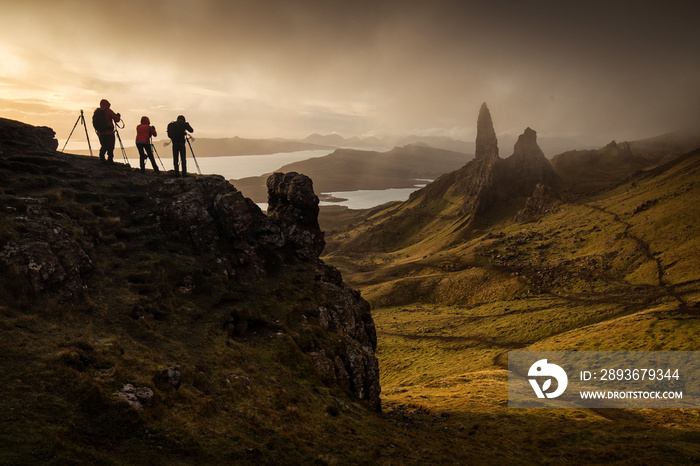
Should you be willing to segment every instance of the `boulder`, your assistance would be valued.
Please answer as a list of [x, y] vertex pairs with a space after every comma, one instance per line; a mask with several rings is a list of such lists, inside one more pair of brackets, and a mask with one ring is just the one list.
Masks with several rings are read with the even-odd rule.
[[118, 398], [125, 401], [133, 408], [138, 411], [143, 411], [145, 406], [151, 406], [154, 395], [154, 391], [147, 387], [135, 387], [131, 384], [125, 384], [121, 390], [117, 394]]

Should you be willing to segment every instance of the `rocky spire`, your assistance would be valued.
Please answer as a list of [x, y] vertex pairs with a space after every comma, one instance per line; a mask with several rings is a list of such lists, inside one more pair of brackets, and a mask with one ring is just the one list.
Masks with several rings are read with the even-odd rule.
[[519, 137], [514, 147], [513, 155], [507, 158], [504, 165], [505, 169], [503, 173], [504, 178], [503, 182], [512, 194], [526, 196], [531, 195], [536, 185], [542, 183], [547, 186], [551, 186], [555, 183], [556, 175], [550, 163], [537, 143], [537, 132], [528, 127]]
[[519, 136], [517, 142], [515, 143], [513, 156], [514, 158], [529, 159], [540, 161], [546, 158], [537, 143], [537, 132], [528, 127], [524, 131], [524, 133]]
[[475, 155], [475, 159], [480, 160], [492, 160], [499, 159], [497, 141], [489, 109], [485, 103], [483, 103], [479, 112], [477, 124], [477, 131]]

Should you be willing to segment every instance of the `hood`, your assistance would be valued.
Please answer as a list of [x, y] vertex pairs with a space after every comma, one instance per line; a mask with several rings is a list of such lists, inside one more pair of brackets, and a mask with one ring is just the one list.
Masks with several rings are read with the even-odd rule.
[[146, 124], [150, 125], [150, 121], [148, 117], [146, 116], [142, 116], [140, 122], [142, 124]]
[[186, 122], [186, 120], [184, 116], [183, 115], [179, 115], [177, 118], [178, 123], [179, 122], [183, 122], [182, 123]]
[[102, 99], [100, 102], [100, 108], [103, 109], [107, 109], [111, 106], [110, 102], [105, 99]]

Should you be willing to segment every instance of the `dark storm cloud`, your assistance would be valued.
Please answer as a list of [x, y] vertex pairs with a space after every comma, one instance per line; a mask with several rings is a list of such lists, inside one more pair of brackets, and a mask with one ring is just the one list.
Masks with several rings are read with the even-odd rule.
[[480, 102], [488, 102], [498, 132], [518, 132], [528, 125], [545, 135], [576, 137], [587, 142], [645, 137], [700, 121], [700, 62], [695, 21], [699, 12], [695, 2], [607, 1], [568, 2], [454, 1], [239, 1], [125, 0], [110, 3], [54, 0], [49, 2], [5, 2], [6, 24], [19, 39], [25, 39], [34, 50], [49, 48], [57, 61], [55, 77], [72, 81], [71, 56], [82, 74], [75, 87], [92, 87], [93, 92], [134, 95], [153, 106], [189, 107], [203, 119], [210, 115], [230, 118], [227, 128], [255, 123], [261, 132], [270, 124], [269, 135], [278, 135], [284, 126], [290, 131], [326, 131], [335, 125], [338, 132], [368, 132], [381, 128], [393, 131], [460, 131], [471, 137]]

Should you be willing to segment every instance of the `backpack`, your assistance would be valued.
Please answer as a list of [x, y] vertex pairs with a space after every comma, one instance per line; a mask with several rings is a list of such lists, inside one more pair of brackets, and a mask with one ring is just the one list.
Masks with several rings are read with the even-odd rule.
[[95, 130], [99, 132], [101, 131], [105, 131], [110, 129], [107, 124], [105, 110], [101, 108], [97, 108], [93, 114], [92, 121], [93, 126]]
[[178, 131], [177, 125], [175, 121], [173, 121], [168, 124], [167, 129], [167, 134], [170, 139], [173, 139], [177, 137]]

